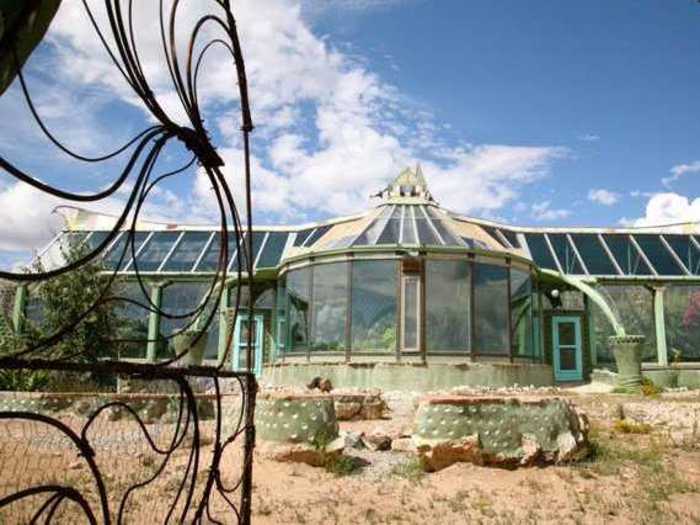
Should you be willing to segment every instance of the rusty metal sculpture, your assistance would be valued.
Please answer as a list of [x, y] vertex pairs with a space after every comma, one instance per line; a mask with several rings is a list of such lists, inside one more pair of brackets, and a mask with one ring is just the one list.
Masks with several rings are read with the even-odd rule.
[[[81, 428], [72, 428], [59, 419], [31, 410], [7, 410], [0, 412], [0, 422], [40, 424], [62, 434], [88, 467], [91, 479], [90, 488], [65, 485], [57, 482], [37, 484], [8, 495], [0, 490], [0, 511], [21, 503], [35, 505], [30, 522], [53, 522], [68, 505], [90, 523], [124, 522], [133, 494], [153, 485], [179, 449], [189, 449], [179, 483], [167, 495], [162, 520], [250, 523], [256, 382], [253, 373], [224, 371], [225, 357], [217, 367], [179, 368], [176, 362], [185, 352], [158, 363], [127, 363], [113, 360], [90, 364], [77, 362], [76, 355], [50, 359], [50, 349], [84, 320], [103, 301], [116, 276], [116, 271], [106, 278], [101, 295], [79, 318], [68, 320], [60, 330], [20, 347], [11, 355], [0, 358], [0, 370], [47, 370], [74, 373], [94, 372], [175, 384], [177, 407], [172, 438], [167, 446], [159, 446], [137, 412], [122, 400], [102, 404], [93, 410]], [[251, 232], [252, 213], [250, 185], [249, 136], [253, 128], [248, 99], [246, 73], [235, 20], [229, 0], [210, 1], [211, 12], [197, 19], [188, 37], [188, 53], [183, 59], [178, 56], [176, 23], [179, 0], [174, 0], [167, 10], [159, 0], [159, 30], [167, 69], [187, 120], [187, 125], [178, 124], [159, 102], [142, 67], [134, 36], [133, 0], [108, 0], [104, 3], [109, 27], [100, 27], [87, 0], [82, 0], [87, 16], [114, 65], [157, 124], [148, 127], [124, 145], [107, 154], [90, 158], [70, 150], [48, 129], [34, 103], [22, 66], [35, 42], [25, 40], [29, 20], [37, 25], [36, 39], [41, 37], [60, 2], [53, 0], [15, 3], [14, 25], [0, 34], [1, 93], [15, 76], [33, 117], [52, 144], [71, 158], [88, 163], [99, 163], [125, 155], [121, 170], [106, 188], [90, 194], [73, 192], [44, 182], [40, 174], [27, 173], [0, 153], [0, 170], [42, 192], [75, 203], [96, 203], [130, 187], [128, 199], [113, 228], [97, 246], [61, 267], [30, 273], [0, 271], [0, 278], [20, 283], [41, 281], [75, 270], [100, 256], [121, 231], [129, 234], [120, 257], [136, 254], [135, 235], [137, 221], [145, 202], [158, 184], [198, 163], [211, 184], [219, 212], [221, 240], [216, 274], [203, 301], [192, 311], [182, 315], [160, 312], [164, 317], [196, 319], [200, 338], [217, 313], [210, 305], [219, 305], [231, 258], [229, 236], [243, 255], [253, 253], [250, 234], [241, 242], [242, 225], [234, 197], [221, 170], [223, 162], [212, 143], [203, 118], [197, 92], [198, 78], [207, 52], [215, 46], [226, 49], [232, 58], [232, 85], [237, 82], [245, 163], [243, 170], [246, 192], [246, 229]], [[98, 417], [115, 408], [123, 411], [141, 428], [141, 437], [160, 461], [151, 475], [127, 488], [120, 498], [108, 493], [107, 474], [96, 461], [101, 449], [91, 440], [91, 429]], [[203, 462], [199, 402], [189, 381], [198, 377], [208, 377], [213, 385], [215, 421], [208, 462]], [[191, 160], [179, 169], [155, 176], [164, 146], [178, 140], [191, 154]], [[221, 379], [229, 378], [240, 390], [232, 429], [224, 436]], [[221, 471], [222, 457], [240, 436], [244, 441], [239, 478], [228, 486]], [[252, 257], [238, 258], [237, 277], [240, 283], [247, 271], [248, 285], [252, 285]], [[214, 28], [222, 36], [202, 42], [206, 28]], [[146, 296], [148, 304], [139, 304], [150, 312], [159, 308]], [[145, 289], [134, 257], [134, 271], [141, 287]], [[252, 364], [252, 349], [249, 340], [246, 363]], [[237, 315], [240, 299], [239, 286], [234, 309]], [[241, 494], [239, 504], [233, 501], [236, 490]], [[212, 503], [217, 494], [218, 506]]]

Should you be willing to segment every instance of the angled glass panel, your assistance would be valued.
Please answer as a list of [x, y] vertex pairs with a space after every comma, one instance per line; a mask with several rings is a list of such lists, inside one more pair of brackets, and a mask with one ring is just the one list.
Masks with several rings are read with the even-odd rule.
[[[196, 272], [212, 272], [217, 271], [218, 267], [221, 248], [221, 233], [217, 231], [208, 248], [206, 253], [197, 267]], [[235, 231], [228, 231], [228, 261], [225, 261], [224, 267], [222, 267], [222, 271], [235, 255], [237, 248], [237, 237]], [[241, 239], [241, 245], [245, 237], [244, 233]]]
[[285, 232], [270, 232], [268, 238], [258, 262], [258, 267], [265, 268], [269, 268], [276, 267], [279, 263], [282, 257], [289, 233]]
[[87, 248], [91, 251], [97, 248], [108, 236], [112, 232], [106, 231], [96, 231], [91, 234], [87, 240]]
[[588, 270], [591, 275], [619, 275], [613, 263], [604, 248], [600, 242], [597, 234], [581, 233], [578, 234], [574, 233], [571, 237]]
[[[261, 248], [266, 232], [254, 231], [252, 239], [252, 262], [254, 263]], [[241, 248], [237, 254], [231, 266], [231, 271], [237, 271], [239, 262], [241, 265], [241, 270], [245, 272], [247, 269], [247, 261], [243, 255], [247, 248], [247, 243], [245, 246], [241, 246]], [[244, 238], [246, 244], [248, 238]]]
[[309, 247], [316, 243], [331, 227], [331, 225], [325, 225], [318, 228], [309, 236], [304, 245], [305, 247]]
[[508, 230], [500, 229], [499, 231], [502, 233], [514, 248], [520, 248], [520, 244], [519, 240], [518, 240], [515, 232]]
[[691, 236], [678, 234], [664, 234], [664, 237], [673, 250], [693, 275], [700, 275], [700, 250], [693, 242]]
[[533, 260], [538, 266], [556, 271], [558, 271], [558, 268], [545, 239], [543, 234], [525, 233], [525, 237]]
[[479, 227], [480, 227], [497, 243], [501, 246], [503, 246], [503, 242], [501, 241], [499, 236], [497, 234], [497, 229], [491, 226], [480, 224]]
[[297, 231], [297, 235], [294, 241], [294, 247], [298, 247], [302, 246], [308, 237], [313, 233], [314, 229], [315, 228], [311, 228], [309, 229], [302, 230], [298, 232]]
[[408, 206], [404, 206], [404, 214], [402, 224], [402, 244], [417, 244], [415, 222], [413, 212], [413, 207]]
[[212, 232], [204, 231], [189, 231], [184, 233], [182, 238], [170, 257], [161, 270], [162, 271], [190, 271], [202, 252]]
[[462, 244], [459, 241], [455, 236], [444, 223], [444, 217], [436, 212], [430, 207], [426, 207], [425, 209], [431, 219], [433, 224], [442, 238], [446, 245], [458, 246]]
[[533, 324], [533, 299], [536, 300], [536, 296], [533, 292], [533, 287], [532, 278], [528, 272], [521, 271], [516, 268], [512, 268], [510, 274], [510, 285], [511, 337], [513, 348], [513, 354], [520, 357], [534, 357]]
[[631, 275], [651, 275], [652, 271], [640, 255], [629, 239], [627, 234], [603, 234], [603, 237], [610, 250], [624, 274]]
[[176, 231], [169, 231], [165, 232], [155, 232], [145, 247], [138, 255], [135, 262], [139, 264], [132, 263], [127, 270], [131, 271], [136, 271], [137, 265], [139, 272], [148, 272], [157, 270], [181, 233]]
[[133, 238], [130, 238], [130, 232], [127, 231], [122, 233], [119, 239], [106, 254], [104, 258], [105, 267], [110, 270], [123, 270], [132, 258], [132, 253], [137, 253], [150, 233], [139, 231], [134, 233]]
[[662, 242], [659, 235], [653, 234], [635, 234], [634, 238], [648, 259], [659, 275], [685, 275], [685, 273], [677, 263]]
[[376, 244], [397, 244], [399, 239], [401, 223], [401, 207], [396, 206], [386, 226], [379, 237]]
[[557, 233], [550, 233], [548, 236], [562, 268], [565, 274], [583, 275], [585, 273], [579, 262], [573, 249], [568, 241], [565, 234]]
[[424, 245], [442, 245], [442, 244], [435, 234], [421, 208], [419, 207], [415, 209], [415, 216], [419, 238], [419, 244]]
[[372, 245], [376, 243], [376, 241], [384, 229], [389, 218], [392, 212], [392, 207], [386, 206], [379, 215], [362, 233], [353, 243], [353, 246], [366, 245]]

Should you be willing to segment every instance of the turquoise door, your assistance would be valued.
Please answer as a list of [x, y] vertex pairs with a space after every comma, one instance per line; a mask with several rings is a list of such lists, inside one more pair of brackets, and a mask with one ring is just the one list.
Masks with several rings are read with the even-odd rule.
[[255, 375], [259, 377], [262, 371], [263, 320], [263, 315], [254, 315], [251, 323], [249, 324], [248, 315], [239, 313], [235, 324], [233, 341], [232, 366], [234, 371], [243, 371], [247, 370], [247, 365], [246, 361], [247, 351], [248, 337], [252, 337], [252, 350], [253, 362], [251, 368]]
[[552, 318], [553, 342], [553, 362], [554, 366], [555, 380], [563, 382], [570, 381], [579, 381], [583, 379], [582, 372], [582, 353], [581, 322], [580, 317], [574, 316], [556, 316]]

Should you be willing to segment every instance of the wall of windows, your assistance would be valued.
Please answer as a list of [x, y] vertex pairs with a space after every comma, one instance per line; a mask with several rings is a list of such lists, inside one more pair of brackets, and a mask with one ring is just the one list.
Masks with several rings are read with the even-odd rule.
[[666, 328], [666, 337], [669, 362], [700, 362], [700, 285], [675, 285], [664, 288], [664, 313]]
[[[277, 323], [278, 351], [291, 354], [330, 351], [364, 353], [415, 353], [417, 349], [428, 354], [448, 353], [453, 354], [535, 358], [539, 347], [535, 339], [540, 333], [532, 326], [540, 321], [535, 312], [538, 298], [530, 272], [497, 264], [476, 263], [465, 258], [428, 257], [409, 269], [404, 269], [405, 275], [420, 281], [419, 293], [411, 302], [409, 297], [403, 297], [398, 285], [402, 264], [400, 259], [380, 260], [356, 259], [348, 262], [320, 263], [287, 272], [278, 282]], [[419, 311], [425, 333], [419, 345], [410, 345], [397, 341], [398, 327], [407, 325], [399, 317], [402, 310], [413, 314]]]

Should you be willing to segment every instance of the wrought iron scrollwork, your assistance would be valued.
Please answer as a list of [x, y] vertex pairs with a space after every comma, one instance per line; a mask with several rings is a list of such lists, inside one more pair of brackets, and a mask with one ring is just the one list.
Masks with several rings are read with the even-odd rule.
[[[62, 435], [64, 450], [76, 452], [91, 480], [88, 484], [37, 483], [8, 494], [6, 484], [0, 491], [0, 512], [21, 507], [21, 519], [33, 523], [72, 519], [79, 515], [91, 523], [125, 522], [138, 498], [139, 504], [166, 509], [156, 520], [226, 523], [234, 521], [250, 522], [256, 381], [253, 373], [225, 371], [233, 330], [228, 330], [227, 352], [217, 366], [182, 368], [177, 364], [187, 350], [157, 363], [132, 363], [110, 360], [89, 363], [79, 362], [76, 354], [51, 357], [51, 348], [74, 330], [103, 302], [114, 300], [108, 293], [116, 278], [116, 271], [104, 278], [104, 287], [92, 304], [53, 333], [28, 342], [0, 360], [0, 370], [48, 371], [78, 374], [87, 372], [116, 375], [132, 380], [165, 382], [176, 386], [169, 397], [176, 403], [171, 422], [159, 426], [172, 431], [166, 446], [152, 437], [152, 426], [134, 406], [131, 398], [99, 402], [83, 415], [83, 424], [65, 422], [62, 416], [0, 405], [0, 423], [21, 433], [37, 426]], [[242, 236], [243, 224], [236, 201], [222, 171], [223, 161], [211, 140], [198, 96], [198, 82], [207, 54], [214, 46], [223, 48], [231, 56], [232, 89], [238, 89], [244, 162], [240, 175], [245, 183], [246, 230], [251, 231], [252, 215], [249, 135], [253, 129], [244, 61], [234, 15], [229, 0], [211, 0], [208, 12], [195, 21], [186, 39], [187, 56], [179, 56], [182, 33], [175, 27], [180, 0], [172, 0], [169, 6], [158, 0], [159, 28], [165, 66], [187, 122], [179, 122], [161, 105], [144, 70], [135, 37], [134, 0], [105, 0], [106, 25], [102, 27], [87, 0], [83, 0], [84, 12], [112, 62], [155, 123], [121, 146], [101, 156], [85, 156], [64, 145], [43, 119], [33, 99], [29, 83], [21, 68], [29, 50], [9, 33], [2, 36], [0, 65], [11, 64], [31, 115], [51, 143], [68, 157], [80, 162], [96, 164], [123, 158], [119, 171], [105, 188], [91, 193], [80, 193], [45, 182], [46, 177], [22, 170], [16, 162], [0, 154], [0, 169], [19, 181], [49, 195], [74, 203], [95, 203], [121, 192], [129, 195], [112, 228], [97, 245], [62, 266], [31, 272], [0, 271], [0, 279], [32, 284], [75, 271], [99, 257], [121, 232], [127, 236], [119, 262], [131, 255], [135, 277], [145, 293], [146, 289], [136, 258], [136, 227], [145, 203], [158, 185], [196, 165], [209, 180], [220, 219], [220, 241], [216, 272], [201, 303], [182, 315], [164, 311], [144, 293], [144, 302], [120, 298], [171, 319], [189, 319], [187, 324], [167, 339], [195, 326], [201, 338], [217, 314], [229, 268], [231, 244], [242, 255], [234, 269], [237, 282], [244, 282], [244, 271], [251, 289], [253, 280], [252, 235]], [[95, 444], [94, 430], [105, 417], [119, 410], [140, 430], [136, 433], [148, 451], [157, 457], [147, 476], [122, 489], [120, 496], [110, 492], [109, 473], [98, 461], [104, 450]], [[177, 169], [158, 173], [164, 147], [176, 141], [192, 154], [190, 160]], [[177, 470], [180, 480], [156, 498], [136, 497], [158, 484], [181, 450], [187, 451]], [[50, 15], [60, 2], [26, 2], [22, 16], [36, 15], [48, 3]], [[200, 401], [210, 399], [214, 418], [203, 424]], [[194, 392], [193, 383], [207, 377], [208, 393]], [[238, 461], [228, 461], [225, 456], [243, 440]], [[233, 299], [233, 323], [240, 307], [240, 285]], [[222, 395], [222, 381], [234, 386], [234, 394]], [[235, 415], [226, 416], [224, 406], [230, 399]], [[249, 340], [246, 363], [252, 364], [252, 349]], [[236, 470], [241, 472], [232, 482], [228, 474]], [[227, 461], [227, 476], [222, 472]], [[209, 434], [203, 439], [205, 425]]]

